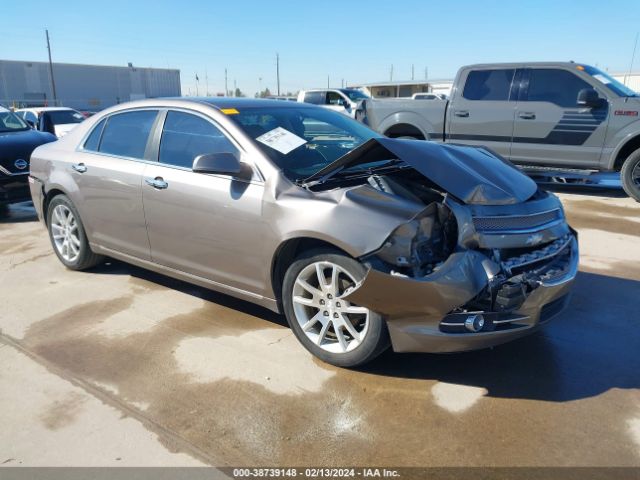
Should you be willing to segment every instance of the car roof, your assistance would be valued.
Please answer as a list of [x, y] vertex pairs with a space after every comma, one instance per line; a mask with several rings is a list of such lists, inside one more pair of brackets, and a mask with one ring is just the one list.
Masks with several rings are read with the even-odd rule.
[[17, 111], [34, 111], [38, 112], [53, 111], [75, 111], [75, 110], [69, 107], [35, 107], [31, 108], [24, 108], [16, 110]]
[[9, 112], [10, 110], [2, 106], [0, 106], [0, 112]]
[[587, 64], [569, 61], [564, 62], [552, 61], [547, 62], [516, 62], [494, 63], [485, 63], [473, 64], [465, 66], [464, 69], [479, 68], [515, 68], [538, 67], [569, 67], [574, 68], [578, 66], [587, 66]]
[[[206, 104], [218, 109], [228, 109], [235, 108], [239, 109], [246, 108], [269, 107], [290, 108], [307, 108], [311, 105], [297, 102], [284, 102], [280, 100], [270, 99], [240, 98], [241, 97], [170, 97], [163, 100], [174, 100], [202, 104]], [[164, 98], [155, 99], [156, 103]]]

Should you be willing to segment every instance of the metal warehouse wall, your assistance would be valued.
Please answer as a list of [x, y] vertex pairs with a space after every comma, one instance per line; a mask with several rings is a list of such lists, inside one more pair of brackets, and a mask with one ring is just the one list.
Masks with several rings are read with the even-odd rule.
[[[84, 110], [100, 110], [118, 103], [138, 99], [181, 95], [180, 70], [170, 69], [142, 68], [54, 63], [53, 67], [58, 101], [58, 105]], [[0, 60], [0, 103], [7, 106], [54, 105], [48, 63]]]

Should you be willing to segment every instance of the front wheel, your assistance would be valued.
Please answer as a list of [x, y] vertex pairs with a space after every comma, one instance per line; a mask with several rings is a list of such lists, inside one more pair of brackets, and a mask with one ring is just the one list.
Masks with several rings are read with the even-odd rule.
[[62, 194], [54, 197], [48, 205], [47, 214], [47, 223], [50, 239], [55, 252], [61, 262], [68, 268], [74, 270], [85, 270], [98, 264], [103, 260], [102, 256], [94, 253], [91, 249], [83, 226], [76, 208], [67, 196]]
[[347, 256], [329, 251], [315, 251], [302, 256], [292, 263], [285, 275], [283, 286], [283, 304], [288, 323], [296, 336], [306, 349], [325, 362], [342, 367], [353, 367], [362, 365], [374, 359], [389, 346], [389, 336], [384, 319], [378, 314], [364, 307], [353, 304], [343, 299], [348, 293], [365, 275], [365, 268], [357, 261]]
[[640, 150], [637, 150], [626, 159], [621, 170], [621, 183], [626, 193], [632, 198], [639, 202], [640, 202]]

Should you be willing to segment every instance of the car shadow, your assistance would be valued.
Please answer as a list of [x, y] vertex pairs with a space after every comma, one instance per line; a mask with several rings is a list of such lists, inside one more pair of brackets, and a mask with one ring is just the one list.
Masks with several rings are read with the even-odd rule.
[[285, 317], [261, 306], [220, 293], [158, 273], [113, 259], [109, 258], [106, 262], [91, 269], [91, 273], [107, 275], [128, 275], [170, 289], [231, 309], [262, 319], [277, 325], [288, 327]]
[[0, 205], [0, 224], [22, 223], [39, 221], [33, 204], [31, 201], [7, 205]]
[[485, 388], [489, 396], [562, 402], [592, 397], [615, 388], [640, 389], [640, 317], [634, 301], [640, 291], [640, 282], [598, 274], [580, 272], [576, 280], [571, 301], [567, 309], [536, 334], [491, 349], [447, 355], [419, 354], [395, 354], [387, 352], [361, 370], [370, 374], [417, 379], [431, 379], [449, 383]]
[[[372, 362], [359, 370], [362, 374], [398, 378], [436, 380], [442, 382], [483, 388], [493, 397], [528, 399], [561, 402], [596, 396], [614, 388], [640, 388], [640, 316], [633, 301], [640, 291], [640, 282], [600, 274], [580, 272], [574, 286], [572, 299], [568, 308], [536, 334], [491, 349], [453, 354], [397, 354], [389, 350]], [[110, 260], [107, 264], [92, 269], [93, 273], [111, 275], [130, 275], [267, 321], [280, 326], [288, 326], [284, 316], [244, 301], [115, 260]]]

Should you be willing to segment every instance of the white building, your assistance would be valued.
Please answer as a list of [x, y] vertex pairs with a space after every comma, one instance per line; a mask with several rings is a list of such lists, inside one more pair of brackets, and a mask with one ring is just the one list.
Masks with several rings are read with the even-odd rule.
[[35, 62], [0, 60], [0, 104], [14, 107], [53, 105], [66, 106], [82, 110], [100, 110], [118, 103], [138, 99], [181, 95], [180, 78], [180, 71], [175, 69], [142, 68], [131, 65], [125, 67], [58, 63], [53, 63], [53, 71], [58, 102], [54, 102], [49, 64], [45, 62]]

